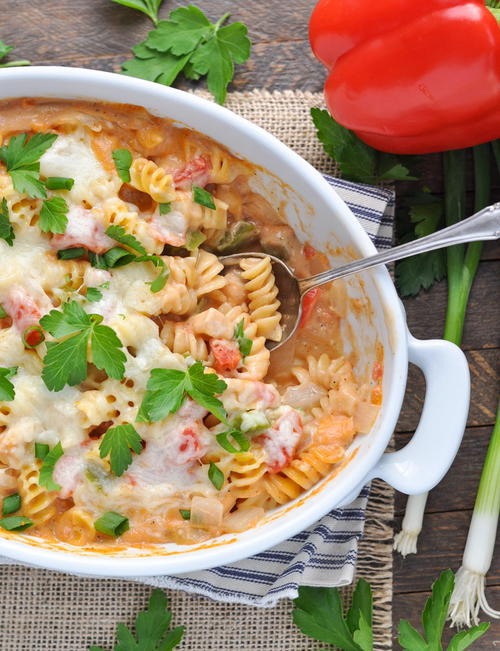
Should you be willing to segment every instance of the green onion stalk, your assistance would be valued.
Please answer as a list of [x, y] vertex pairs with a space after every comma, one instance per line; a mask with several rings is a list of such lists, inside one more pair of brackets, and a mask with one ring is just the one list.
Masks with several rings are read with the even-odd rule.
[[[498, 415], [483, 471], [462, 565], [458, 572], [450, 608], [450, 616], [454, 625], [470, 625], [471, 620], [477, 624], [480, 607], [492, 617], [500, 617], [499, 613], [488, 606], [484, 595], [485, 576], [491, 564], [500, 504], [500, 427]], [[448, 300], [444, 334], [445, 339], [460, 346], [469, 297], [481, 256], [482, 242], [476, 242], [471, 244], [449, 247], [447, 251]], [[446, 226], [450, 225], [465, 217], [465, 150], [444, 152], [445, 206]], [[491, 184], [490, 165], [490, 155], [492, 147], [500, 172], [500, 141], [475, 146], [473, 150], [475, 187], [474, 212], [479, 211], [490, 203]], [[416, 553], [418, 536], [421, 531], [427, 497], [428, 493], [409, 496], [401, 531], [395, 538], [394, 548], [405, 556], [410, 553]]]

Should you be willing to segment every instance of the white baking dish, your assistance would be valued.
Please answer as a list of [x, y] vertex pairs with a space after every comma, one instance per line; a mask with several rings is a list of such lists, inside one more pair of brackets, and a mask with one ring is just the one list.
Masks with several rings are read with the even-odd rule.
[[[381, 268], [348, 280], [348, 291], [351, 296], [360, 298], [364, 307], [359, 314], [350, 316], [355, 348], [359, 353], [359, 372], [364, 373], [374, 362], [376, 341], [384, 346], [383, 404], [378, 419], [371, 433], [355, 440], [349, 453], [350, 461], [299, 499], [269, 514], [259, 526], [240, 534], [229, 534], [200, 545], [186, 546], [169, 544], [140, 548], [112, 548], [85, 550], [9, 532], [0, 532], [0, 555], [52, 569], [95, 575], [128, 576], [184, 573], [229, 563], [269, 548], [312, 524], [333, 508], [349, 503], [370, 479], [380, 477], [401, 491], [410, 494], [426, 491], [438, 483], [448, 469], [458, 449], [465, 427], [470, 392], [468, 368], [464, 355], [456, 346], [444, 341], [418, 341], [407, 330], [404, 311], [387, 270]], [[285, 198], [289, 220], [299, 236], [330, 255], [331, 262], [338, 265], [350, 257], [372, 255], [375, 250], [368, 237], [349, 209], [315, 169], [271, 135], [222, 107], [188, 93], [129, 77], [91, 70], [51, 67], [34, 67], [0, 70], [0, 98], [41, 97], [86, 99], [142, 105], [153, 114], [174, 119], [215, 139], [239, 155], [264, 168], [255, 183], [276, 205]], [[420, 423], [410, 443], [397, 453], [384, 453], [396, 425], [404, 395], [409, 361], [421, 367], [427, 382], [427, 392]]]

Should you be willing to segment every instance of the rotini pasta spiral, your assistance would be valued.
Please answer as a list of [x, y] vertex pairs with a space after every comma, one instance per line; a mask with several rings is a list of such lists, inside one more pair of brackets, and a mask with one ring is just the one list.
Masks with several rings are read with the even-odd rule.
[[173, 201], [176, 197], [172, 176], [162, 169], [153, 161], [142, 158], [133, 160], [130, 170], [131, 185], [137, 189], [150, 195], [155, 202], [162, 203], [167, 203]]
[[190, 354], [195, 360], [208, 361], [208, 350], [207, 345], [203, 338], [193, 333], [192, 329], [186, 324], [166, 321], [163, 326], [161, 333], [161, 339], [169, 348], [172, 352], [180, 354]]
[[210, 231], [215, 230], [223, 231], [226, 227], [227, 223], [227, 204], [214, 197], [215, 210], [202, 205], [193, 200], [192, 192], [178, 191], [172, 205], [172, 211], [177, 211], [183, 214], [187, 221], [187, 228], [192, 231], [200, 229], [204, 231], [206, 228]]
[[22, 509], [23, 515], [31, 519], [37, 525], [42, 525], [46, 523], [54, 517], [56, 513], [55, 503], [56, 493], [49, 493], [46, 488], [39, 486], [39, 464], [34, 463], [31, 465], [27, 465], [22, 468], [18, 480], [18, 488], [22, 503]]
[[263, 450], [255, 448], [247, 452], [244, 452], [234, 455], [232, 463], [230, 467], [230, 491], [233, 496], [237, 498], [243, 498], [254, 497], [262, 493], [264, 489], [263, 485], [260, 481], [266, 472], [265, 456]]
[[278, 293], [270, 259], [266, 257], [261, 259], [244, 259], [239, 263], [243, 271], [242, 276], [246, 283], [246, 289], [248, 293], [250, 314], [252, 319], [257, 325], [257, 334], [273, 341], [280, 341], [282, 334], [280, 325], [281, 315], [278, 310], [280, 303], [277, 297]]
[[126, 232], [131, 234], [137, 238], [144, 246], [148, 254], [161, 254], [163, 249], [163, 243], [157, 240], [152, 232], [149, 223], [141, 218], [137, 212], [130, 209], [128, 205], [120, 199], [115, 197], [103, 201], [102, 208], [106, 228], [111, 225], [118, 225], [124, 228]]
[[94, 541], [96, 537], [96, 531], [94, 527], [94, 516], [88, 511], [79, 507], [74, 506], [63, 513], [57, 520], [54, 529], [58, 539], [69, 544], [77, 546], [83, 546], [88, 545]]
[[216, 256], [200, 248], [196, 262], [196, 274], [197, 278], [196, 285], [196, 292], [198, 297], [208, 294], [225, 286], [226, 282], [224, 277], [220, 275], [220, 271], [223, 269], [223, 265]]

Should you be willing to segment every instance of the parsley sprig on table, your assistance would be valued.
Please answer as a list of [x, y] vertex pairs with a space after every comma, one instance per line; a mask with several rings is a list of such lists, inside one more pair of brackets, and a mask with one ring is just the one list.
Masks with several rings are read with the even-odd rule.
[[[337, 647], [346, 651], [373, 651], [372, 615], [373, 611], [371, 588], [366, 581], [360, 579], [356, 587], [350, 607], [345, 617], [338, 588], [322, 588], [300, 587], [299, 596], [294, 603], [293, 619], [295, 623], [305, 635]], [[405, 651], [436, 651], [443, 648], [441, 642], [449, 604], [454, 584], [454, 576], [452, 570], [445, 570], [432, 586], [432, 595], [427, 601], [422, 615], [423, 635], [416, 630], [407, 620], [401, 620], [399, 627], [399, 643]], [[486, 632], [489, 627], [489, 623], [482, 623], [468, 630], [455, 634], [446, 651], [463, 651]]]
[[[0, 63], [0, 68], [18, 67], [23, 66], [27, 66], [31, 65], [31, 62], [27, 60], [15, 60], [12, 61]], [[8, 46], [7, 44], [0, 40], [0, 61], [3, 59], [11, 52], [15, 49], [13, 46]]]
[[157, 27], [149, 33], [147, 39], [133, 48], [134, 58], [124, 63], [122, 67], [125, 74], [170, 86], [181, 73], [190, 80], [197, 80], [206, 75], [208, 88], [218, 103], [224, 104], [228, 85], [234, 75], [234, 63], [244, 63], [250, 56], [251, 43], [247, 36], [247, 27], [241, 22], [224, 25], [230, 14], [225, 14], [215, 23], [211, 23], [203, 12], [197, 7], [191, 5], [176, 9], [171, 12], [168, 20], [160, 21]]
[[[122, 623], [117, 624], [116, 635], [119, 643], [114, 646], [114, 651], [170, 651], [178, 646], [184, 634], [184, 626], [179, 626], [168, 632], [172, 618], [172, 614], [168, 607], [168, 600], [162, 590], [156, 589], [152, 592], [147, 609], [138, 614], [135, 623], [135, 635]], [[101, 646], [91, 646], [88, 651], [105, 651]]]
[[227, 388], [227, 384], [214, 373], [205, 373], [202, 363], [198, 361], [191, 366], [185, 371], [157, 368], [152, 370], [147, 385], [147, 390], [142, 401], [137, 418], [138, 422], [155, 422], [161, 420], [170, 414], [177, 412], [188, 396], [204, 407], [221, 421], [227, 424], [227, 414], [222, 403], [215, 395], [220, 394]]
[[158, 23], [158, 12], [163, 0], [112, 0], [112, 2], [137, 10], [147, 15], [156, 26]]
[[77, 302], [69, 302], [64, 304], [61, 311], [53, 310], [40, 320], [40, 325], [58, 341], [47, 343], [47, 353], [44, 358], [44, 367], [42, 373], [42, 378], [48, 389], [54, 391], [59, 391], [66, 385], [75, 386], [87, 378], [87, 353], [89, 342], [92, 354], [92, 361], [97, 368], [106, 372], [109, 377], [120, 380], [124, 375], [126, 358], [122, 348], [122, 343], [112, 328], [101, 324], [102, 316], [95, 314], [87, 314]]

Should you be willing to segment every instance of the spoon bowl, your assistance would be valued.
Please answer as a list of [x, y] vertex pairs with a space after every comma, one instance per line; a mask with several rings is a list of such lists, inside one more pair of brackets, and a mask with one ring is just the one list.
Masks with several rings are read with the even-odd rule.
[[302, 313], [302, 301], [305, 294], [317, 287], [332, 281], [382, 264], [386, 264], [418, 254], [456, 244], [484, 240], [494, 240], [500, 238], [500, 202], [483, 209], [468, 218], [430, 235], [387, 250], [375, 255], [360, 259], [337, 268], [327, 270], [311, 277], [300, 279], [296, 277], [290, 267], [277, 257], [260, 252], [246, 252], [219, 257], [225, 268], [238, 265], [242, 259], [261, 258], [270, 258], [280, 303], [282, 338], [277, 342], [268, 340], [266, 344], [269, 350], [275, 349], [290, 339], [299, 326]]

